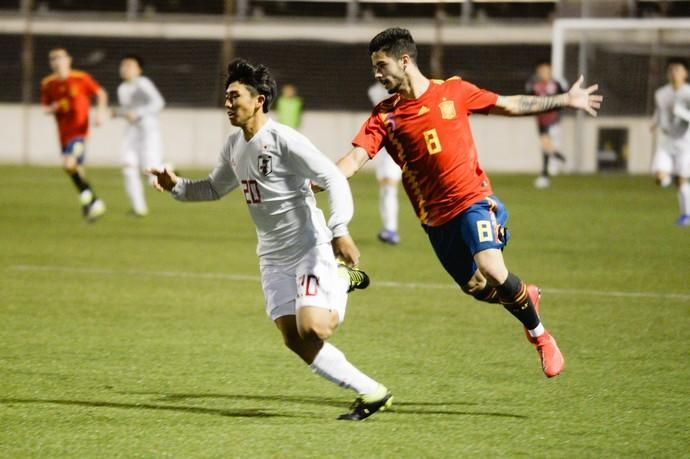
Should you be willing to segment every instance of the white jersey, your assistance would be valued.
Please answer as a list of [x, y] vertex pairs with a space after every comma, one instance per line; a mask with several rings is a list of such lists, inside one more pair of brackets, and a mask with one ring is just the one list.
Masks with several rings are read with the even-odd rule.
[[[263, 265], [290, 263], [299, 258], [316, 245], [330, 242], [332, 238], [348, 234], [347, 226], [353, 215], [352, 195], [346, 179], [333, 162], [324, 155], [303, 135], [289, 127], [269, 119], [249, 141], [245, 140], [241, 130], [230, 135], [222, 149], [218, 164], [208, 178], [194, 181], [187, 179], [180, 180], [171, 192], [177, 200], [197, 201], [218, 199], [237, 187], [241, 187], [252, 218], [255, 223], [258, 241], [257, 252]], [[309, 184], [313, 181], [328, 192], [331, 215], [327, 225], [322, 212], [316, 205], [316, 200]]]
[[670, 83], [656, 90], [655, 95], [656, 112], [655, 114], [657, 123], [663, 135], [670, 141], [690, 141], [689, 119], [687, 114], [690, 109], [690, 84], [683, 84], [678, 90], [674, 90]]
[[157, 117], [159, 113], [164, 107], [165, 103], [163, 98], [158, 90], [151, 80], [145, 76], [141, 76], [129, 81], [123, 81], [118, 87], [118, 98], [120, 106], [118, 110], [118, 115], [123, 116], [129, 112], [133, 112], [137, 115], [137, 119], [131, 124], [136, 124], [145, 128], [154, 125], [157, 127]]

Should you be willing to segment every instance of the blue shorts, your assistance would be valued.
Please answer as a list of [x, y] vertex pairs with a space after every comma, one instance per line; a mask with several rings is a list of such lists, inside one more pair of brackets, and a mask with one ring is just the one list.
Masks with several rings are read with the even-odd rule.
[[76, 158], [77, 163], [81, 165], [84, 161], [85, 157], [85, 142], [83, 138], [75, 138], [63, 146], [62, 155], [67, 156], [72, 156]]
[[502, 202], [496, 196], [490, 196], [474, 204], [449, 221], [438, 227], [423, 226], [426, 232], [437, 256], [446, 270], [460, 286], [465, 285], [471, 278], [477, 268], [473, 258], [474, 254], [487, 249], [503, 249], [509, 238], [509, 233], [505, 225], [508, 218], [508, 213]]

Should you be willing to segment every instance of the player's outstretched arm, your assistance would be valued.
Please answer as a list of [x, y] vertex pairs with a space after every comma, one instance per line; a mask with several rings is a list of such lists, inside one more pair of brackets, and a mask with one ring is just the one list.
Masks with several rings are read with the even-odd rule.
[[166, 191], [170, 192], [174, 187], [178, 181], [178, 178], [174, 172], [170, 171], [166, 168], [158, 169], [152, 168], [145, 171], [155, 177], [155, 179], [153, 183], [153, 187], [159, 191]]
[[337, 166], [346, 178], [350, 178], [359, 170], [360, 170], [369, 159], [367, 151], [360, 147], [355, 147], [347, 154], [339, 160], [337, 162]]
[[597, 116], [597, 112], [600, 107], [603, 100], [603, 96], [595, 93], [598, 88], [597, 83], [588, 87], [582, 87], [585, 78], [581, 75], [567, 93], [551, 96], [533, 96], [527, 95], [499, 96], [495, 106], [491, 109], [491, 113], [510, 116], [531, 115], [566, 107], [584, 110], [592, 116]]
[[[352, 177], [369, 159], [368, 155], [364, 149], [360, 147], [355, 147], [347, 154], [337, 161], [336, 165], [344, 176], [348, 178]], [[323, 191], [323, 188], [312, 181], [311, 187], [313, 192], [316, 193]]]

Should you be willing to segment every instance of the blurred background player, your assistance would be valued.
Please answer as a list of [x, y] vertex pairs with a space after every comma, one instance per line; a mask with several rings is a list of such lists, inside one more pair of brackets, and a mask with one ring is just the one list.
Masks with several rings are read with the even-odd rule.
[[[378, 239], [383, 242], [393, 245], [399, 244], [400, 240], [398, 232], [398, 212], [399, 208], [398, 195], [398, 184], [400, 181], [402, 172], [400, 168], [390, 156], [384, 148], [379, 152], [373, 160], [375, 168], [375, 172], [379, 185], [379, 210], [382, 223], [382, 228], [378, 235]], [[376, 82], [369, 87], [368, 94], [371, 103], [375, 106], [382, 101], [390, 96], [383, 85]]]
[[[317, 374], [342, 387], [354, 390], [359, 394], [349, 411], [338, 418], [346, 420], [361, 420], [391, 405], [392, 396], [385, 387], [354, 367], [340, 350], [326, 341], [344, 319], [348, 292], [356, 288], [365, 288], [370, 281], [362, 271], [337, 264], [334, 251], [349, 265], [354, 266], [359, 262], [359, 251], [349, 234], [347, 226], [353, 214], [352, 195], [347, 181], [334, 164], [305, 137], [295, 130], [270, 119], [267, 114], [276, 92], [276, 83], [266, 67], [238, 59], [229, 64], [226, 83], [225, 108], [231, 124], [241, 128], [229, 136], [221, 152], [218, 164], [206, 179], [192, 181], [180, 178], [168, 170], [154, 170], [157, 189], [170, 191], [175, 198], [182, 201], [206, 201], [219, 199], [240, 186], [256, 228], [262, 285], [264, 291], [266, 312], [282, 334], [286, 346], [295, 353]], [[327, 225], [322, 212], [316, 205], [310, 181], [327, 190], [331, 215]]]
[[276, 101], [276, 111], [278, 119], [281, 123], [298, 130], [301, 126], [303, 107], [303, 99], [298, 95], [297, 88], [291, 84], [286, 84], [282, 86], [280, 95]]
[[79, 198], [82, 208], [82, 215], [88, 221], [94, 221], [105, 213], [106, 208], [104, 202], [97, 197], [90, 184], [86, 179], [84, 163], [85, 157], [85, 142], [89, 129], [89, 114], [92, 96], [97, 98], [97, 109], [94, 119], [94, 125], [99, 126], [105, 118], [108, 100], [107, 93], [88, 73], [72, 69], [72, 58], [65, 48], [57, 47], [49, 51], [49, 63], [53, 73], [41, 81], [41, 102], [46, 113], [55, 115], [62, 150], [63, 168], [70, 177], [80, 193]]
[[[561, 167], [565, 162], [565, 158], [559, 151], [561, 147], [560, 136], [560, 113], [557, 109], [536, 116], [542, 153], [542, 171], [533, 184], [537, 188], [545, 188], [550, 186], [550, 176], [558, 173]], [[550, 62], [542, 61], [535, 66], [535, 72], [526, 85], [526, 93], [538, 96], [553, 96], [567, 92], [563, 85], [553, 77]]]
[[[122, 117], [127, 121], [121, 150], [122, 156], [125, 189], [131, 204], [131, 211], [134, 216], [145, 216], [149, 213], [141, 178], [141, 172], [149, 169], [161, 167], [162, 163], [161, 142], [158, 116], [165, 104], [164, 99], [152, 81], [142, 74], [143, 70], [143, 61], [138, 55], [127, 55], [120, 62], [120, 75], [123, 81], [119, 86], [117, 92], [120, 107], [113, 111], [113, 115]], [[152, 175], [150, 179], [152, 184], [154, 179]]]
[[670, 185], [674, 176], [676, 181], [680, 215], [675, 224], [682, 226], [690, 226], [690, 131], [689, 127], [690, 119], [690, 85], [686, 83], [688, 76], [688, 70], [686, 62], [681, 59], [671, 59], [667, 64], [667, 73], [668, 83], [660, 88], [655, 93], [655, 106], [654, 125], [658, 127], [661, 135], [653, 160], [652, 168], [658, 184], [662, 186]]

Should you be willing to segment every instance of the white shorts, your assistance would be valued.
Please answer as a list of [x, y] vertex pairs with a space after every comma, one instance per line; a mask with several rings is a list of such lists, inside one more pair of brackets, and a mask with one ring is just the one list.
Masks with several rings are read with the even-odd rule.
[[402, 174], [400, 167], [395, 162], [388, 153], [385, 148], [382, 148], [373, 159], [375, 170], [377, 180], [387, 179], [391, 179], [396, 181], [400, 181]]
[[347, 281], [339, 276], [337, 272], [337, 264], [330, 244], [321, 244], [309, 250], [298, 262], [286, 266], [274, 265], [261, 266], [261, 273], [262, 287], [265, 298], [265, 307], [267, 315], [273, 320], [286, 315], [295, 315], [298, 309], [305, 306], [316, 307], [338, 311], [340, 323], [344, 320], [347, 300]]
[[132, 167], [144, 170], [150, 168], [157, 168], [162, 166], [161, 140], [159, 130], [139, 125], [128, 125], [125, 131], [122, 147], [122, 158], [123, 166], [127, 168]]
[[678, 176], [685, 178], [690, 178], [690, 144], [686, 141], [670, 141], [666, 140], [660, 144], [655, 153], [652, 164], [652, 172]]

